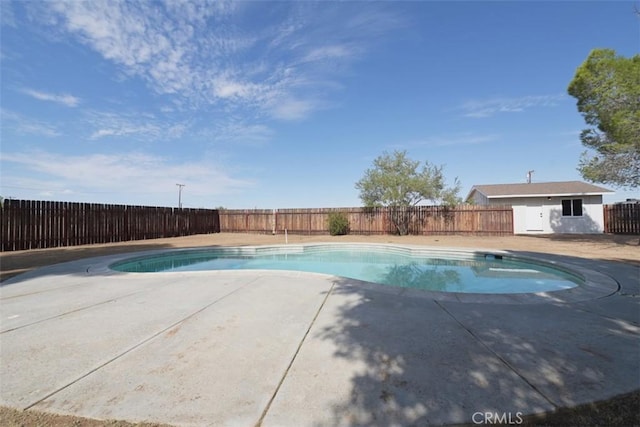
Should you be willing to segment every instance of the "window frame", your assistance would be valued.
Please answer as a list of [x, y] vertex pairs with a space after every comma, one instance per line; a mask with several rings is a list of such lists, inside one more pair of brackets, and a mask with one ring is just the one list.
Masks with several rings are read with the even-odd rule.
[[[570, 199], [561, 199], [562, 217], [567, 218], [575, 217], [579, 218], [584, 216], [584, 202], [582, 198], [572, 198]], [[568, 201], [568, 206], [569, 214], [564, 213], [567, 211], [565, 204]], [[575, 213], [579, 210], [579, 214]]]

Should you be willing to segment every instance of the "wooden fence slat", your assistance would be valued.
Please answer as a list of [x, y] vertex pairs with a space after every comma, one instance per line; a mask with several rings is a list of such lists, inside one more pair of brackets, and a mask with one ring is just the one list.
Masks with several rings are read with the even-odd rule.
[[7, 250], [8, 246], [8, 236], [9, 232], [8, 228], [6, 208], [7, 204], [3, 199], [0, 208], [0, 237], [1, 235], [0, 244], [0, 250], [3, 251]]
[[4, 200], [0, 212], [0, 251], [11, 251], [28, 249], [126, 241], [136, 239], [146, 239], [203, 233], [220, 233], [220, 220], [218, 210], [206, 209], [181, 209], [152, 207], [62, 202], [15, 200]]
[[640, 203], [619, 203], [621, 204], [607, 205], [604, 206], [604, 233], [625, 234], [640, 234]]
[[16, 246], [17, 221], [16, 219], [17, 213], [17, 207], [13, 200], [9, 202], [9, 206], [7, 212], [9, 218], [10, 248], [9, 250], [18, 250]]

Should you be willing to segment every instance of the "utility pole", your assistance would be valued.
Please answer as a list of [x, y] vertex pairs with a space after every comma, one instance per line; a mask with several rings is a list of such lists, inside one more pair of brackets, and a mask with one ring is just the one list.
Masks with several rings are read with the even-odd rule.
[[182, 209], [181, 196], [182, 190], [184, 186], [185, 188], [185, 184], [180, 184], [178, 183], [175, 185], [179, 187], [179, 195], [178, 208], [181, 209]]
[[536, 171], [532, 170], [529, 170], [527, 173], [527, 183], [530, 184], [532, 180], [532, 174]]

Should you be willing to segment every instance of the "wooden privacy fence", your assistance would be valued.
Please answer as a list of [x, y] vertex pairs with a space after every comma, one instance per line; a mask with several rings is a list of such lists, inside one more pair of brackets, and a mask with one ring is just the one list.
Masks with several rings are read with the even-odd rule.
[[604, 233], [625, 234], [640, 234], [640, 203], [620, 203], [622, 204], [604, 205]]
[[14, 200], [4, 200], [0, 213], [1, 250], [5, 251], [127, 241], [210, 233], [220, 232], [220, 224], [217, 210], [172, 208], [60, 202]]
[[[320, 208], [318, 209], [286, 209], [220, 210], [220, 229], [224, 232], [281, 233], [287, 232], [293, 234], [328, 234], [328, 218], [330, 213], [337, 212], [344, 214], [349, 220], [350, 234], [396, 234], [396, 230], [391, 220], [391, 208]], [[402, 210], [411, 216], [408, 226], [409, 234], [421, 235], [432, 234], [450, 234], [459, 233], [497, 235], [513, 234], [513, 212], [511, 206], [484, 206], [462, 205], [453, 207], [435, 206], [417, 206]]]

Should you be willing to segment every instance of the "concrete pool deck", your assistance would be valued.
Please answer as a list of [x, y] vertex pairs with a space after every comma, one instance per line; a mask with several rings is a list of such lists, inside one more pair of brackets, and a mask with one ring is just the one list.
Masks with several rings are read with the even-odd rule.
[[552, 298], [541, 301], [494, 302], [489, 299], [462, 302], [449, 299], [415, 297], [414, 293], [317, 274], [285, 272], [206, 272], [147, 274], [115, 274], [103, 268], [123, 255], [86, 259], [39, 269], [2, 282], [0, 340], [0, 405], [103, 419], [161, 422], [178, 425], [300, 426], [369, 425], [408, 425], [472, 423], [491, 413], [512, 418], [605, 399], [640, 388], [640, 273], [637, 265], [545, 254], [537, 256], [608, 276], [617, 282], [619, 289], [566, 303]]

